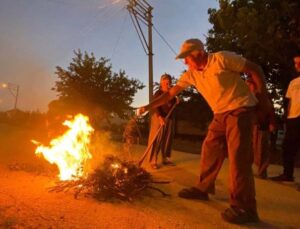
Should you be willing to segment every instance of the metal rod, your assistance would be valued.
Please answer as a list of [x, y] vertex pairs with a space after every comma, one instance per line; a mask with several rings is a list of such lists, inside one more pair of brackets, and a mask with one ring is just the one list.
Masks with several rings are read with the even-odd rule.
[[148, 6], [143, 5], [141, 2], [137, 1], [135, 1], [135, 6], [137, 6], [142, 9], [146, 12], [147, 12]]
[[148, 24], [148, 20], [147, 22], [148, 18], [147, 17], [143, 15], [138, 11], [135, 9], [131, 9], [132, 12], [135, 16], [136, 14], [145, 22], [143, 23]]

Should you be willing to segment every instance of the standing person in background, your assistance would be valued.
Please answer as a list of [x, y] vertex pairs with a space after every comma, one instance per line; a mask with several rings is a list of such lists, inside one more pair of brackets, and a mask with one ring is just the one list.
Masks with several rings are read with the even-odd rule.
[[[272, 109], [268, 115], [264, 117], [264, 120], [259, 120], [258, 117], [255, 121], [253, 129], [253, 135], [252, 137], [253, 143], [254, 163], [257, 167], [257, 177], [263, 179], [267, 179], [267, 169], [269, 164], [271, 151], [269, 145], [270, 138], [270, 134], [275, 132], [277, 128], [274, 109]], [[249, 88], [252, 93], [256, 96], [257, 90], [255, 83], [251, 77], [248, 77], [245, 81]]]
[[[300, 148], [300, 75], [290, 82], [286, 93], [286, 97], [288, 106], [287, 105], [286, 114], [287, 118], [285, 123], [286, 131], [283, 143], [283, 172], [281, 175], [271, 178], [271, 180], [281, 182], [294, 182], [294, 170], [296, 155]], [[300, 74], [300, 51], [294, 56], [294, 62], [295, 70]]]
[[[171, 161], [171, 156], [172, 146], [174, 134], [174, 113], [171, 114], [167, 120], [166, 117], [171, 110], [173, 106], [177, 103], [177, 99], [175, 98], [153, 110], [151, 117], [151, 125], [149, 134], [148, 143], [149, 144], [153, 143], [150, 150], [150, 154], [149, 161], [153, 169], [158, 169], [159, 167], [157, 161], [160, 150], [162, 154], [162, 164], [172, 166], [176, 165]], [[160, 87], [155, 93], [153, 97], [154, 99], [158, 97], [162, 94], [169, 91], [171, 87], [172, 80], [170, 74], [162, 74], [160, 81]], [[158, 130], [162, 125], [162, 128], [157, 136], [156, 134]], [[157, 138], [154, 140], [155, 136]]]
[[[204, 49], [203, 43], [198, 39], [189, 39], [184, 42], [179, 53], [175, 59], [183, 58], [189, 69], [182, 74], [176, 85], [146, 106], [141, 107], [137, 110], [137, 114], [141, 114], [151, 109], [158, 107], [172, 99], [184, 89], [194, 85], [207, 101], [214, 113], [214, 117], [210, 125], [205, 139], [202, 145], [201, 158], [200, 164], [201, 168], [199, 179], [194, 187], [182, 189], [178, 194], [181, 198], [202, 200], [204, 201], [209, 199], [208, 193], [214, 194], [216, 178], [220, 170], [226, 155], [228, 155], [229, 169], [230, 207], [220, 214], [225, 221], [232, 223], [240, 224], [259, 221], [256, 204], [254, 179], [252, 171], [253, 154], [252, 147], [252, 130], [256, 104], [260, 109], [262, 114], [268, 114], [271, 105], [269, 101], [264, 79], [263, 73], [260, 67], [239, 55], [235, 53], [226, 51], [222, 51], [214, 53], [207, 53]], [[252, 94], [247, 86], [240, 76], [241, 73], [245, 73], [250, 74], [258, 88], [257, 98]]]
[[132, 150], [133, 144], [139, 144], [140, 138], [141, 140], [142, 135], [139, 129], [137, 121], [135, 117], [133, 117], [126, 123], [123, 134], [123, 149], [125, 157], [128, 160], [132, 160]]

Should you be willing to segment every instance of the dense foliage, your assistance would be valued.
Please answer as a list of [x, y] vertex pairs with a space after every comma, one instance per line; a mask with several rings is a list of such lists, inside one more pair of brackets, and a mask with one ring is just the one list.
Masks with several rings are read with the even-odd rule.
[[220, 9], [209, 9], [209, 22], [214, 26], [209, 31], [207, 39], [207, 47], [209, 51], [227, 50], [234, 51], [241, 54], [247, 58], [261, 65], [266, 75], [267, 81], [281, 88], [285, 88], [293, 75], [293, 56], [296, 50], [300, 48], [300, 2], [297, 0], [219, 0]]
[[207, 50], [212, 51], [227, 50], [237, 52], [252, 61], [259, 64], [264, 70], [270, 91], [274, 102], [277, 103], [278, 113], [282, 112], [282, 97], [286, 89], [289, 82], [295, 75], [293, 64], [293, 58], [295, 54], [300, 48], [300, 1], [296, 0], [219, 0], [219, 9], [209, 9], [209, 22], [214, 26], [209, 31], [207, 39]]
[[74, 52], [75, 56], [67, 69], [57, 66], [56, 71], [58, 78], [53, 89], [52, 90], [56, 91], [58, 96], [58, 101], [53, 101], [50, 105], [50, 109], [67, 109], [90, 114], [100, 114], [106, 117], [112, 114], [118, 115], [120, 117], [124, 117], [130, 108], [130, 105], [136, 92], [145, 86], [138, 80], [134, 79], [129, 79], [125, 72], [120, 70], [118, 73], [112, 72], [112, 66], [107, 58], [101, 57], [98, 61], [95, 57], [93, 53], [89, 54], [85, 52], [84, 55], [80, 50]]

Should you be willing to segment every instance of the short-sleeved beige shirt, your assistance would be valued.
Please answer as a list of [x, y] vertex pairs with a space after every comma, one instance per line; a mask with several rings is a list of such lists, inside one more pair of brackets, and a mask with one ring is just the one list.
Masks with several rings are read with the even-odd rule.
[[290, 100], [290, 104], [287, 117], [290, 118], [295, 118], [300, 116], [300, 76], [291, 81], [289, 84], [288, 89], [286, 93], [286, 98], [289, 98]]
[[208, 54], [208, 61], [206, 67], [201, 71], [196, 70], [183, 73], [177, 83], [178, 86], [186, 88], [192, 85], [199, 91], [209, 104], [214, 113], [221, 113], [243, 107], [254, 107], [257, 103], [257, 99], [250, 91], [244, 80], [241, 79], [240, 74], [245, 65], [246, 59], [232, 52], [224, 51]]

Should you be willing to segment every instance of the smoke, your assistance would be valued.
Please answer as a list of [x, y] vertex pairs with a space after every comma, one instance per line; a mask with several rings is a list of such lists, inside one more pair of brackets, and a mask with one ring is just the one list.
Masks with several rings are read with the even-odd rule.
[[112, 141], [110, 132], [106, 131], [95, 131], [93, 135], [90, 147], [92, 158], [90, 162], [89, 163], [90, 171], [92, 171], [96, 169], [96, 168], [100, 166], [104, 159], [107, 155], [114, 155], [119, 157], [123, 157], [123, 150], [120, 144], [116, 144], [118, 143]]

